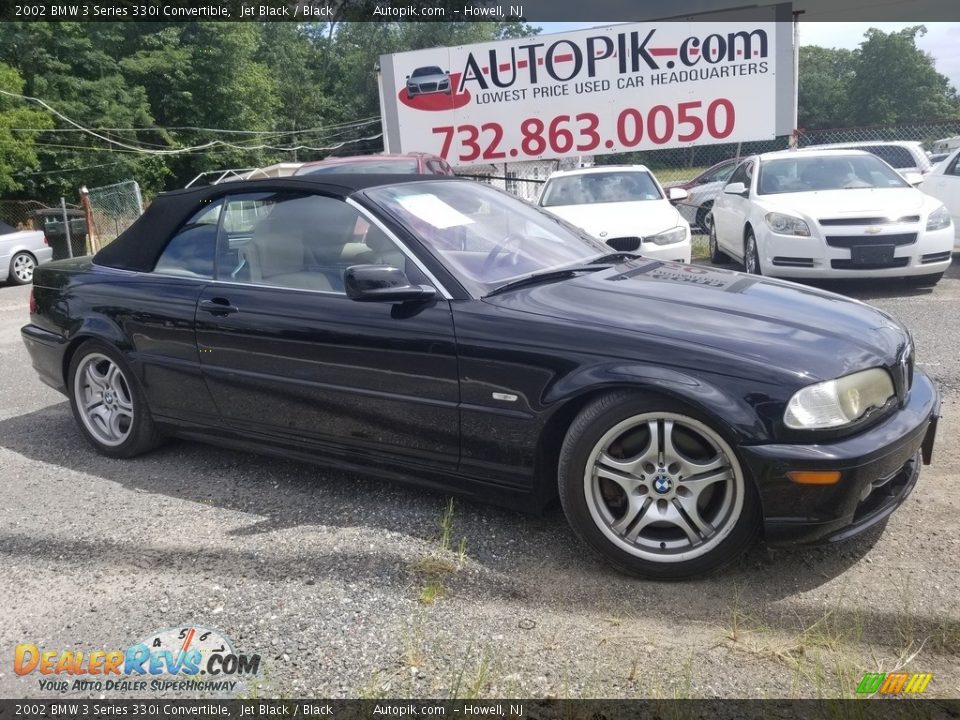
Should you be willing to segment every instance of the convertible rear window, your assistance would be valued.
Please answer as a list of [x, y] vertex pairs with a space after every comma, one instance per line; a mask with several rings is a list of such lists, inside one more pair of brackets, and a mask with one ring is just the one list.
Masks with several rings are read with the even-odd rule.
[[208, 279], [212, 279], [214, 270], [214, 260], [220, 212], [223, 204], [222, 200], [211, 205], [207, 203], [189, 219], [172, 237], [160, 256], [154, 268], [156, 273]]

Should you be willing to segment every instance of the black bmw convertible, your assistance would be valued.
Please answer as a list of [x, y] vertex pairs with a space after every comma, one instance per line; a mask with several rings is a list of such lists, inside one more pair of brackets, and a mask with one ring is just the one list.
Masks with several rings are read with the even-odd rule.
[[768, 543], [827, 542], [847, 538], [883, 522], [914, 488], [922, 463], [930, 460], [939, 407], [938, 392], [915, 364], [911, 335], [888, 315], [859, 302], [803, 286], [722, 270], [653, 260], [599, 243], [563, 222], [495, 189], [466, 180], [409, 176], [339, 175], [238, 182], [159, 195], [139, 221], [96, 255], [37, 268], [24, 340], [41, 380], [68, 395], [79, 429], [95, 449], [114, 458], [137, 456], [173, 435], [351, 469], [537, 512], [558, 497], [571, 524], [584, 542], [621, 570], [655, 578], [679, 578], [713, 570], [740, 555], [761, 534]]

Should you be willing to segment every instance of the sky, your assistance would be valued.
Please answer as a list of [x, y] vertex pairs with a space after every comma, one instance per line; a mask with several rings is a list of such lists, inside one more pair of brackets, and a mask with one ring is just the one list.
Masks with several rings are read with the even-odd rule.
[[[859, 45], [866, 30], [873, 27], [889, 32], [920, 23], [890, 22], [804, 22], [801, 17], [799, 29], [801, 45], [817, 45], [825, 47], [853, 49]], [[954, 87], [960, 90], [960, 23], [924, 23], [928, 31], [926, 35], [918, 39], [918, 46], [933, 57], [937, 70], [950, 79]], [[611, 24], [607, 23], [583, 23], [565, 22], [561, 23], [538, 23], [544, 34]]]

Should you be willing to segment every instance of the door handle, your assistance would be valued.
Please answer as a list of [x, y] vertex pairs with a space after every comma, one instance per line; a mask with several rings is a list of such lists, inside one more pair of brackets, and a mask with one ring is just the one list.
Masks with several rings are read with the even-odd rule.
[[204, 300], [199, 303], [199, 309], [217, 316], [223, 316], [234, 313], [239, 312], [239, 308], [233, 305], [225, 298], [218, 297], [208, 300]]

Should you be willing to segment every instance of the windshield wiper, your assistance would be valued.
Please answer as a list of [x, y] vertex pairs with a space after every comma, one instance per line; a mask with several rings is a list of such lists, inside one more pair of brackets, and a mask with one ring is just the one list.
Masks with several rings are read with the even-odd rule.
[[570, 268], [536, 273], [515, 279], [495, 288], [485, 296], [488, 297], [521, 287], [547, 282], [551, 282], [568, 278], [582, 272], [591, 272], [607, 268], [609, 264], [592, 263]]

